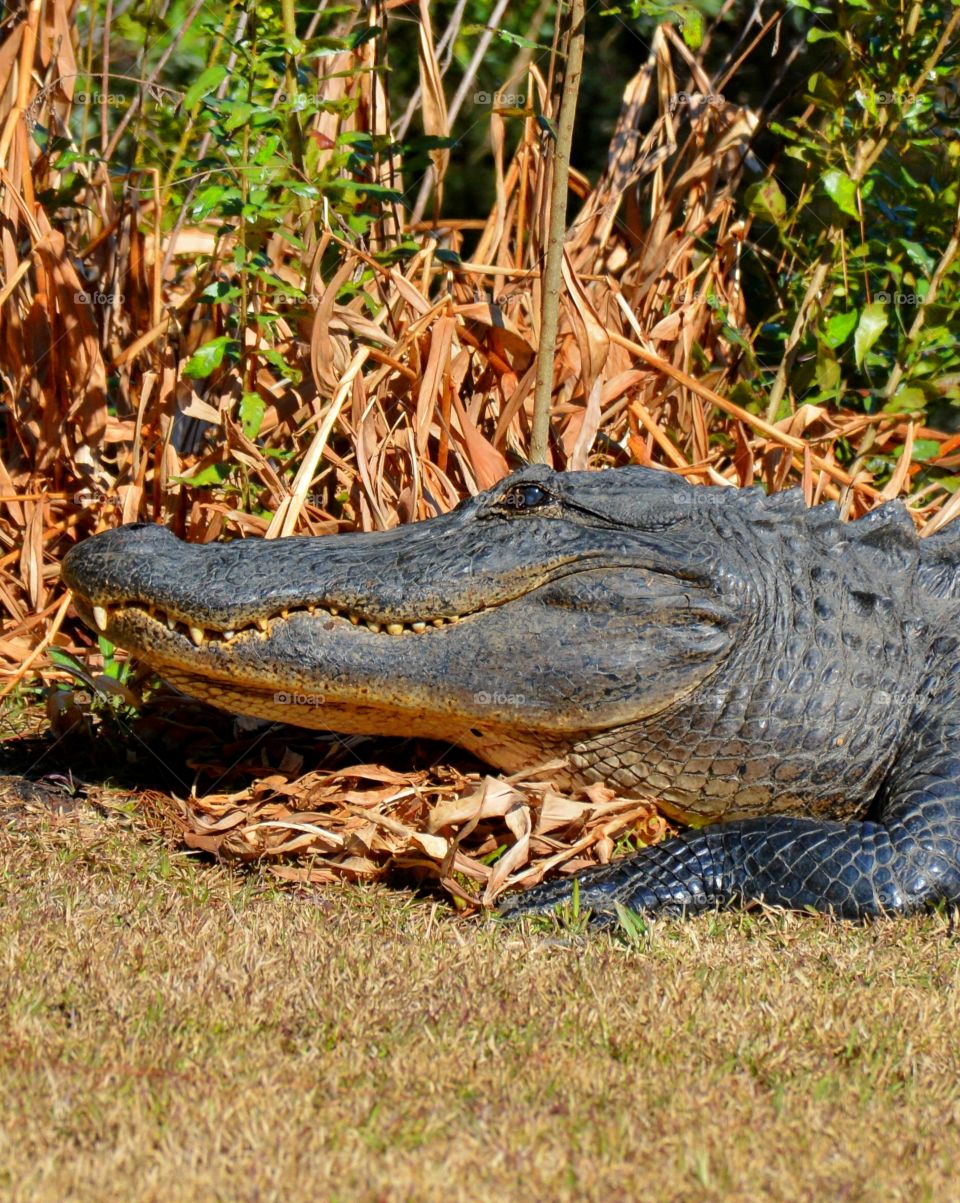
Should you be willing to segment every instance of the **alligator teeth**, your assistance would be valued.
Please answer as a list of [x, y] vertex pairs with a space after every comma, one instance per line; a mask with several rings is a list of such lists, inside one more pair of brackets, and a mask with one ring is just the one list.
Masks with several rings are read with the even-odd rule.
[[105, 631], [108, 624], [108, 612], [106, 608], [96, 604], [93, 608], [93, 615], [95, 623], [100, 631]]
[[[326, 607], [318, 603], [311, 603], [305, 610], [312, 615], [341, 616], [355, 626], [363, 625], [374, 634], [383, 632], [395, 637], [410, 632], [420, 634], [430, 628], [441, 629], [447, 625], [460, 622], [463, 616], [457, 614], [425, 620], [382, 622], [365, 619], [358, 615], [344, 611], [337, 607]], [[155, 621], [162, 623], [171, 631], [187, 632], [194, 645], [199, 648], [210, 642], [231, 641], [237, 637], [238, 628], [208, 631], [201, 627], [190, 624], [159, 608], [144, 603], [139, 608]], [[288, 619], [291, 615], [290, 609], [283, 609], [276, 616], [254, 618], [249, 625], [269, 636], [272, 618]], [[92, 609], [94, 623], [100, 631], [105, 631], [110, 620], [109, 607], [95, 604]], [[240, 632], [250, 628], [245, 624], [241, 624]], [[296, 610], [293, 615], [304, 611]]]

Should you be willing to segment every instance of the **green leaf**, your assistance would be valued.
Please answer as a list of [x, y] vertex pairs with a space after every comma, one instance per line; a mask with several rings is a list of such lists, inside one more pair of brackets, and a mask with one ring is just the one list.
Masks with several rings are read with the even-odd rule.
[[239, 413], [243, 433], [248, 439], [253, 440], [258, 436], [265, 413], [266, 407], [265, 403], [258, 393], [249, 392], [243, 394], [240, 402]]
[[198, 194], [190, 208], [191, 217], [196, 221], [201, 221], [211, 212], [215, 209], [223, 209], [223, 216], [230, 212], [236, 212], [241, 196], [239, 190], [234, 187], [227, 187], [219, 185], [211, 185], [203, 190]]
[[238, 129], [247, 124], [255, 111], [253, 106], [245, 102], [239, 102], [232, 107], [232, 111], [223, 123], [224, 130], [228, 132]]
[[815, 72], [808, 78], [808, 91], [812, 98], [830, 105], [838, 105], [841, 95], [841, 87], [833, 77], [823, 72]]
[[200, 75], [184, 95], [183, 108], [189, 111], [202, 98], [217, 89], [228, 73], [227, 67], [221, 64], [208, 67]]
[[273, 349], [262, 349], [258, 354], [275, 369], [281, 379], [286, 379], [295, 384], [301, 380], [303, 374], [288, 362], [279, 352]]
[[493, 29], [489, 26], [482, 24], [471, 24], [463, 27], [462, 32], [463, 36], [468, 37], [484, 33], [488, 31], [492, 32], [497, 39], [518, 48], [534, 50], [549, 50], [550, 46], [541, 44], [517, 34], [501, 29]]
[[934, 259], [920, 243], [905, 239], [898, 239], [899, 244], [903, 247], [910, 259], [920, 270], [929, 276], [934, 270], [936, 265]]
[[353, 183], [347, 186], [356, 190], [357, 194], [364, 197], [378, 197], [389, 203], [401, 203], [404, 199], [403, 194], [394, 189], [384, 185], [365, 181]]
[[232, 344], [234, 348], [238, 348], [239, 344], [228, 336], [220, 336], [201, 346], [187, 361], [182, 370], [183, 375], [193, 378], [205, 378], [212, 374], [221, 364], [228, 347]]
[[883, 412], [890, 413], [906, 413], [922, 411], [926, 408], [927, 400], [923, 391], [917, 387], [901, 386], [894, 395], [883, 407]]
[[242, 295], [242, 290], [237, 286], [225, 280], [216, 280], [206, 287], [200, 294], [200, 300], [214, 303], [234, 299]]
[[745, 201], [749, 211], [762, 219], [778, 225], [783, 221], [787, 210], [786, 200], [777, 182], [771, 178], [750, 185], [745, 191]]
[[[941, 444], [938, 440], [919, 439], [914, 442], [911, 454], [911, 462], [923, 462], [936, 457], [939, 453]], [[902, 444], [893, 450], [893, 458], [902, 458], [905, 448]]]
[[638, 945], [648, 932], [648, 926], [641, 915], [637, 912], [628, 908], [619, 902], [615, 902], [615, 908], [619, 924], [623, 935], [628, 943], [634, 945]]
[[851, 178], [836, 168], [826, 171], [820, 179], [828, 195], [841, 211], [855, 218], [860, 217], [856, 205], [856, 186]]
[[840, 366], [832, 349], [824, 343], [818, 343], [816, 362], [816, 378], [818, 386], [823, 390], [827, 392], [835, 390], [841, 378]]
[[860, 104], [861, 108], [873, 118], [877, 118], [877, 113], [876, 92], [872, 89], [857, 89], [854, 94], [856, 101]]
[[843, 46], [843, 42], [839, 34], [835, 31], [827, 30], [814, 26], [809, 29], [806, 36], [807, 43], [812, 44], [824, 40], [836, 40]]
[[701, 13], [691, 4], [684, 3], [671, 6], [678, 17], [680, 25], [680, 32], [687, 47], [692, 50], [698, 50], [703, 40], [703, 21]]
[[201, 469], [191, 475], [174, 478], [177, 482], [196, 487], [201, 487], [220, 484], [229, 476], [234, 466], [228, 463], [218, 462]]
[[747, 381], [739, 380], [730, 391], [730, 400], [753, 413], [758, 414], [764, 410], [766, 405], [766, 396], [760, 392]]
[[380, 35], [383, 31], [381, 26], [377, 25], [365, 25], [350, 34], [344, 39], [347, 47], [354, 51], [367, 41]]
[[68, 653], [55, 647], [49, 647], [46, 652], [47, 658], [58, 667], [86, 682], [90, 682], [91, 679], [83, 665]]
[[831, 317], [826, 324], [825, 337], [826, 344], [832, 348], [837, 348], [847, 339], [857, 324], [858, 318], [856, 310], [845, 313], [838, 313]]
[[855, 360], [858, 368], [862, 366], [865, 355], [876, 342], [888, 324], [889, 309], [883, 302], [874, 302], [864, 308], [859, 318], [854, 339]]

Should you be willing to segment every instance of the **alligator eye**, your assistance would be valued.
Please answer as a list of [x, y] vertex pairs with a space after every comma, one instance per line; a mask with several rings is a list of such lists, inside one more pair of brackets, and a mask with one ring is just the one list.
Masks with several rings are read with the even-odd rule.
[[501, 504], [508, 510], [519, 511], [533, 509], [546, 504], [551, 500], [550, 495], [538, 485], [529, 483], [512, 486], [501, 498]]

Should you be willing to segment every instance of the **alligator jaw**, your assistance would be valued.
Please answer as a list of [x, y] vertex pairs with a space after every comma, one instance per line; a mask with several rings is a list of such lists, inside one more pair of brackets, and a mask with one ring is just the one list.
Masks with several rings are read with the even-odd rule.
[[456, 615], [411, 620], [377, 621], [359, 614], [311, 603], [302, 607], [287, 607], [276, 613], [231, 627], [220, 628], [197, 625], [200, 621], [149, 603], [119, 602], [94, 604], [80, 597], [76, 599], [77, 609], [88, 626], [122, 644], [125, 634], [153, 630], [157, 626], [188, 639], [197, 649], [211, 643], [232, 644], [242, 637], [251, 636], [268, 640], [274, 624], [304, 613], [322, 622], [338, 618], [377, 634], [383, 633], [392, 637], [422, 634], [459, 623], [464, 616]]
[[[404, 624], [399, 637], [382, 626], [313, 606], [280, 614], [263, 623], [228, 632], [203, 631], [199, 642], [187, 623], [142, 605], [107, 606], [102, 634], [155, 667], [168, 682], [189, 695], [232, 712], [319, 730], [335, 730], [345, 734], [408, 734], [461, 746], [504, 771], [517, 772], [547, 758], [555, 761], [553, 779], [559, 788], [571, 787], [579, 777], [563, 765], [570, 741], [545, 733], [526, 733], [502, 721], [501, 695], [491, 687], [490, 700], [464, 715], [455, 707], [438, 704], [435, 689], [407, 685], [402, 691], [367, 686], [332, 690], [327, 682], [289, 673], [280, 681], [262, 672], [262, 654], [278, 639], [290, 647], [299, 643], [298, 628], [318, 624], [326, 634], [365, 648], [371, 658], [386, 642], [392, 650], [421, 648], [424, 642], [439, 643], [483, 620], [480, 613], [422, 624]], [[76, 610], [88, 625], [98, 626], [90, 603], [75, 597]], [[231, 664], [227, 655], [240, 658]]]
[[[181, 543], [163, 528], [143, 524], [107, 532], [80, 544], [65, 557], [63, 573], [85, 621], [187, 692], [227, 709], [337, 731], [425, 735], [469, 746], [498, 767], [518, 767], [519, 748], [528, 763], [571, 747], [581, 736], [638, 721], [671, 705], [710, 675], [727, 654], [741, 599], [722, 605], [702, 568], [703, 535], [687, 523], [694, 539], [678, 547], [663, 533], [687, 517], [691, 487], [653, 472], [632, 478], [630, 507], [619, 510], [608, 488], [629, 475], [559, 475], [533, 467], [440, 517], [385, 532], [196, 545]], [[632, 521], [637, 484], [650, 503], [641, 526]]]

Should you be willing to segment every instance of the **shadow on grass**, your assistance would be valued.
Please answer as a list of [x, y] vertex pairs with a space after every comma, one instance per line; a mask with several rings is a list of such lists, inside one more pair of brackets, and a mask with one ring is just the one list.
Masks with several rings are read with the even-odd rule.
[[[254, 870], [287, 861], [286, 857], [262, 859], [253, 852], [240, 856], [197, 840], [184, 821], [184, 800], [252, 795], [262, 779], [295, 781], [309, 774], [341, 776], [346, 792], [354, 788], [350, 770], [372, 765], [404, 775], [434, 770], [436, 775], [458, 779], [487, 770], [461, 748], [415, 739], [341, 735], [234, 716], [162, 686], [135, 709], [75, 702], [67, 690], [54, 695], [55, 705], [21, 698], [0, 711], [0, 813], [7, 821], [69, 815], [81, 810], [119, 817], [149, 838], [161, 837], [169, 846], [186, 847], [202, 861], [224, 861]], [[391, 885], [438, 897], [438, 885], [429, 875], [393, 866], [382, 878]]]
[[485, 771], [481, 763], [460, 748], [413, 738], [347, 736], [232, 715], [181, 694], [165, 686], [153, 693], [136, 712], [123, 715], [104, 709], [71, 706], [50, 720], [39, 702], [0, 710], [0, 773], [22, 776], [34, 782], [51, 776], [68, 777], [81, 784], [93, 784], [130, 790], [149, 789], [200, 797], [212, 792], [244, 788], [260, 777], [277, 772], [298, 774], [317, 771], [348, 774], [351, 767], [374, 763], [402, 772], [450, 764], [463, 773]]

